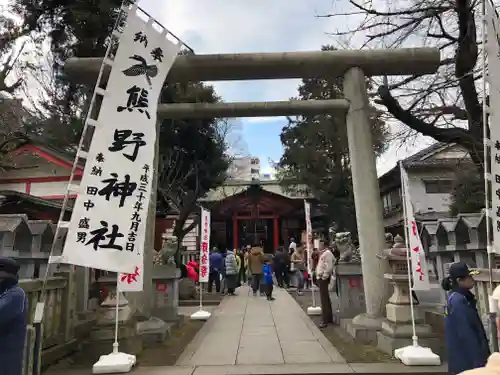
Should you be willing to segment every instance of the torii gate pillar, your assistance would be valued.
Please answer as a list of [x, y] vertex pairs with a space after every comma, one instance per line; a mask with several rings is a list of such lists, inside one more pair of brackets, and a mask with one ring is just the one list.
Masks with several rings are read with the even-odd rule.
[[365, 295], [366, 313], [356, 316], [352, 322], [355, 326], [374, 331], [381, 328], [384, 307], [386, 300], [388, 285], [383, 277], [385, 270], [385, 263], [376, 256], [385, 245], [382, 204], [380, 197], [376, 167], [376, 161], [373, 151], [373, 139], [369, 114], [370, 110], [366, 86], [366, 78], [364, 72], [358, 68], [350, 68], [344, 76], [344, 96], [349, 101], [350, 105], [346, 118], [346, 122], [352, 177], [360, 251], [362, 262], [363, 283]]

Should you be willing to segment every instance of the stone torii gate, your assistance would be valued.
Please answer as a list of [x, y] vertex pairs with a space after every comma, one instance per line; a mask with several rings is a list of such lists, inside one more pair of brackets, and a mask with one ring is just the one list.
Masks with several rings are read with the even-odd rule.
[[[168, 82], [257, 80], [266, 79], [344, 77], [344, 99], [328, 100], [222, 103], [211, 104], [199, 103], [160, 104], [158, 110], [159, 120], [167, 118], [176, 119], [182, 118], [245, 117], [278, 116], [329, 113], [346, 116], [346, 120], [361, 257], [366, 306], [366, 312], [352, 319], [355, 326], [372, 331], [380, 329], [386, 294], [386, 284], [384, 280], [385, 265], [377, 256], [385, 246], [383, 219], [369, 115], [369, 103], [366, 86], [366, 76], [419, 75], [435, 73], [440, 65], [440, 50], [433, 48], [416, 48], [361, 51], [335, 51], [235, 54], [184, 55], [178, 56], [167, 78]], [[103, 58], [71, 58], [66, 62], [65, 71], [73, 82], [94, 86]], [[146, 312], [150, 303], [149, 291], [141, 297]], [[152, 246], [145, 248], [145, 265], [151, 256]], [[145, 286], [149, 285], [151, 275], [145, 274]], [[151, 236], [155, 231], [148, 229]], [[155, 198], [151, 204], [155, 208]]]

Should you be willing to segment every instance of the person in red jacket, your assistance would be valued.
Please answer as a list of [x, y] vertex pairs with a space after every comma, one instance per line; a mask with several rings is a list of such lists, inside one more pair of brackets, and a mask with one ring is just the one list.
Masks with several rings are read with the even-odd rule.
[[197, 262], [193, 261], [189, 261], [186, 266], [187, 273], [187, 277], [192, 280], [196, 282], [198, 282], [199, 278], [199, 265]]

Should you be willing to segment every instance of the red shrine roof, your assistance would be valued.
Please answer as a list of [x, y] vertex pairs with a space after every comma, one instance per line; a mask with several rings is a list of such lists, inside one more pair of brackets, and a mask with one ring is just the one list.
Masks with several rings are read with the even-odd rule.
[[211, 208], [214, 213], [219, 215], [226, 216], [243, 215], [241, 216], [278, 215], [285, 215], [293, 211], [303, 207], [303, 200], [287, 198], [282, 195], [267, 191], [258, 186], [251, 186], [244, 190], [217, 202], [213, 202]]
[[[26, 157], [26, 151], [30, 152], [35, 155], [49, 162], [65, 168], [71, 169], [73, 165], [76, 153], [70, 150], [66, 150], [58, 148], [42, 143], [34, 141], [34, 142], [23, 146], [15, 152], [18, 155], [24, 155], [24, 157], [14, 157], [16, 164], [21, 164], [18, 166], [26, 166], [33, 163], [36, 163], [36, 159]], [[77, 174], [81, 174], [85, 165], [85, 160], [80, 158], [77, 165]]]

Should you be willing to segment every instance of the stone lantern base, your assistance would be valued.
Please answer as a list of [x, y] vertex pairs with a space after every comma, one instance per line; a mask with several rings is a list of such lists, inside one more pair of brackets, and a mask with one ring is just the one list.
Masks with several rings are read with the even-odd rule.
[[[413, 333], [408, 280], [407, 275], [395, 274], [385, 274], [384, 276], [394, 287], [394, 292], [386, 306], [386, 318], [382, 323], [382, 329], [377, 332], [377, 347], [381, 350], [389, 354], [394, 355], [394, 350], [407, 346], [412, 345], [413, 341], [412, 339]], [[416, 333], [420, 345], [424, 347], [428, 347], [436, 353], [441, 353], [443, 345], [441, 340], [432, 333], [432, 329], [430, 325], [424, 323], [422, 311], [414, 304], [415, 324]]]
[[[139, 354], [142, 350], [143, 346], [141, 337], [137, 331], [137, 323], [136, 315], [124, 294], [120, 292], [116, 295], [116, 288], [111, 290], [106, 298], [100, 306], [97, 315], [97, 320], [95, 326], [90, 330], [89, 341], [83, 344], [81, 352], [84, 357], [96, 361], [102, 355], [112, 353], [115, 334], [116, 304], [116, 297], [119, 302], [118, 313], [118, 318], [119, 324], [118, 333], [119, 351], [135, 355]], [[111, 284], [110, 289], [114, 286]]]

